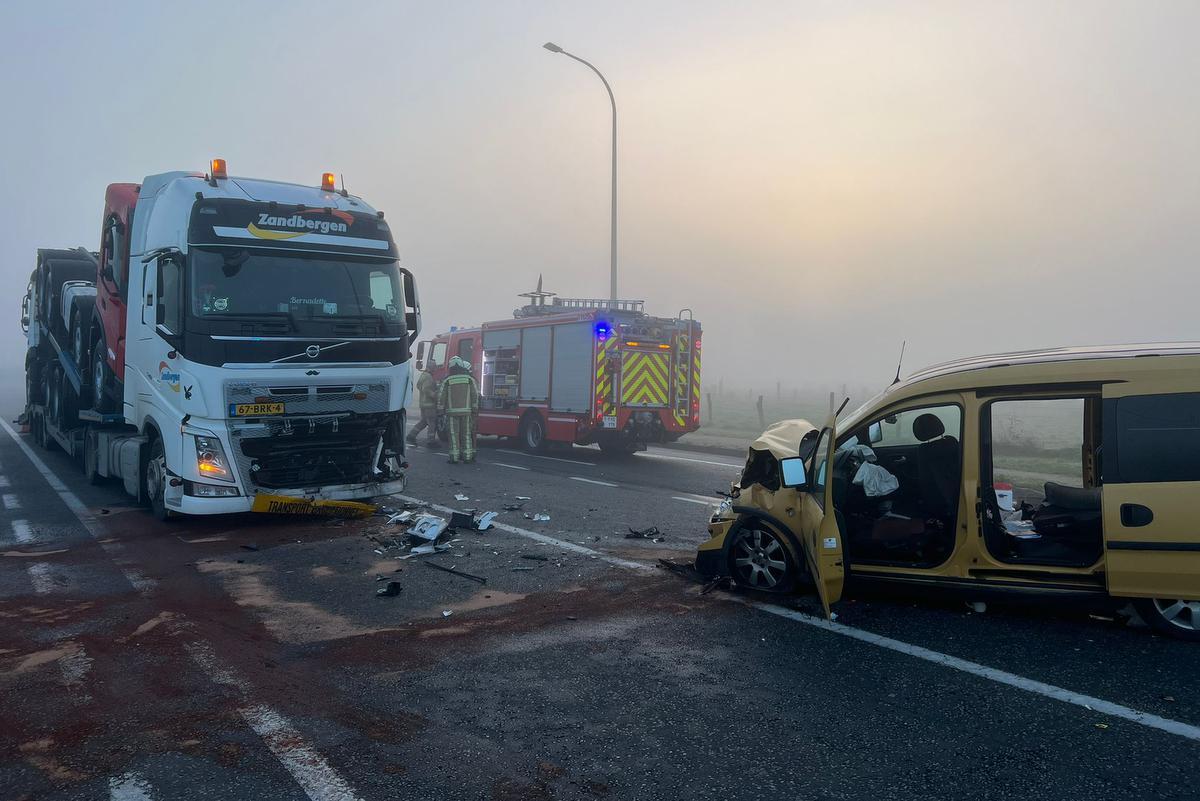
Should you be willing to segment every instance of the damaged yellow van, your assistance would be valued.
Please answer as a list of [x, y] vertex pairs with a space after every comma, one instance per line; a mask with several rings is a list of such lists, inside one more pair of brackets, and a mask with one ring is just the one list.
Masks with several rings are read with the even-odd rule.
[[776, 424], [752, 444], [743, 473], [709, 523], [710, 539], [698, 548], [695, 568], [708, 575], [730, 576], [741, 586], [772, 592], [789, 592], [800, 582], [814, 584], [826, 611], [842, 597], [843, 583], [892, 582], [959, 590], [976, 599], [999, 593], [1038, 593], [1063, 598], [1129, 598], [1146, 622], [1161, 633], [1200, 641], [1200, 342], [1049, 350], [977, 357], [928, 367], [897, 383], [839, 421], [834, 414], [820, 428], [800, 419]]

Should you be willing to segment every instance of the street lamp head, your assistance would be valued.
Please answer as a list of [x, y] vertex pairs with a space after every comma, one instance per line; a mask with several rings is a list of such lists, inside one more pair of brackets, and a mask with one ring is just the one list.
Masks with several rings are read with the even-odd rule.
[[546, 42], [543, 46], [545, 49], [553, 53], [562, 53], [563, 49], [557, 45], [552, 42]]

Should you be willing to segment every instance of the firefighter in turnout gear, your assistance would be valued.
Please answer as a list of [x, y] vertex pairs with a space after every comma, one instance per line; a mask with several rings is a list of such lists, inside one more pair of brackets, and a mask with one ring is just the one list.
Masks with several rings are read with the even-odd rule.
[[409, 444], [416, 444], [419, 433], [427, 429], [427, 444], [433, 447], [436, 443], [436, 428], [438, 397], [438, 383], [423, 364], [419, 364], [420, 375], [416, 383], [420, 412], [420, 420], [410, 431], [406, 439]]
[[467, 463], [475, 462], [475, 441], [476, 421], [479, 405], [479, 388], [470, 373], [471, 365], [457, 355], [449, 363], [450, 375], [442, 382], [438, 397], [438, 410], [447, 414], [449, 437], [449, 463], [454, 464], [461, 460]]

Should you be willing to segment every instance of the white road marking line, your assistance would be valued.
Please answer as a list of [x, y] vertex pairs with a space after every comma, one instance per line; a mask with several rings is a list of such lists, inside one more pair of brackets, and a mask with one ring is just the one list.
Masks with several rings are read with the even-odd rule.
[[[268, 706], [259, 704], [249, 704], [238, 709], [245, 722], [263, 741], [312, 801], [356, 801], [360, 797], [322, 755], [309, 745], [285, 716]], [[241, 694], [247, 694], [250, 688], [247, 682], [220, 663], [208, 646], [201, 642], [185, 646], [193, 658], [212, 680], [231, 687]]]
[[613, 488], [619, 487], [618, 484], [610, 482], [574, 476], [569, 476], [570, 480], [602, 486]]
[[35, 538], [29, 523], [24, 519], [12, 521], [11, 525], [16, 542], [22, 544], [28, 544], [34, 542]]
[[4, 493], [0, 498], [6, 510], [17, 510], [21, 508], [21, 503], [19, 497], [13, 493]]
[[109, 795], [110, 801], [153, 801], [152, 786], [142, 777], [136, 773], [128, 772], [118, 777], [111, 777], [109, 781]]
[[28, 574], [35, 592], [39, 594], [48, 594], [54, 590], [55, 584], [52, 573], [52, 566], [48, 563], [42, 562], [39, 562], [28, 565], [27, 570]]
[[523, 466], [509, 464], [500, 462], [489, 462], [490, 464], [510, 469], [520, 470], [525, 471], [529, 471], [531, 468]]
[[671, 499], [679, 501], [708, 506], [717, 504], [716, 500], [710, 500], [697, 497], [675, 496], [671, 496]]
[[579, 465], [595, 467], [595, 463], [579, 460], [547, 456], [506, 449], [496, 449], [496, 452], [517, 455], [529, 458], [533, 458]]
[[662, 459], [687, 462], [726, 467], [737, 469], [744, 466], [739, 463], [723, 462], [671, 455], [658, 453], [643, 452], [639, 455], [645, 458]]
[[1115, 717], [1195, 741], [1200, 741], [1200, 727], [1142, 712], [1129, 707], [1055, 686], [853, 627], [800, 612], [760, 602], [745, 602], [753, 608], [843, 636], [983, 678], [988, 680]]
[[[254, 730], [312, 801], [357, 801], [359, 797], [315, 749], [311, 748], [281, 714], [261, 705], [252, 705], [240, 711], [250, 728]], [[106, 552], [121, 551], [118, 543], [104, 541], [97, 521], [88, 508], [17, 434], [6, 421], [0, 418], [0, 425], [22, 450], [60, 498]], [[238, 687], [247, 693], [249, 689], [245, 683], [235, 679], [230, 671], [222, 667], [207, 647], [197, 644], [211, 657], [202, 661], [189, 645], [189, 650], [211, 679]], [[153, 580], [146, 578], [119, 557], [113, 560], [132, 585], [144, 594], [155, 585]], [[126, 796], [134, 800], [138, 796]]]
[[[602, 561], [632, 570], [655, 570], [654, 565], [620, 558], [571, 542], [496, 521], [492, 527], [532, 540], [549, 545], [553, 545], [562, 549], [596, 558]], [[399, 499], [424, 505], [446, 515], [458, 510], [406, 495], [394, 495]]]

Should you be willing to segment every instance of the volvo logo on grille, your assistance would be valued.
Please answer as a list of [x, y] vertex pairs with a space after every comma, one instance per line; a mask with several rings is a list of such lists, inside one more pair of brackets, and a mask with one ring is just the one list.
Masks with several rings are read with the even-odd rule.
[[308, 346], [305, 351], [306, 355], [310, 358], [315, 359], [320, 355], [321, 349], [319, 345], [314, 344]]

